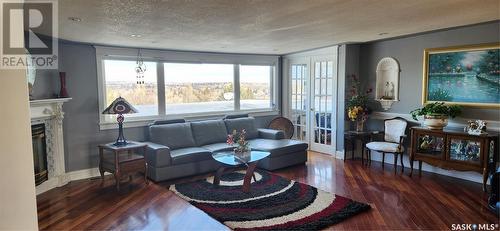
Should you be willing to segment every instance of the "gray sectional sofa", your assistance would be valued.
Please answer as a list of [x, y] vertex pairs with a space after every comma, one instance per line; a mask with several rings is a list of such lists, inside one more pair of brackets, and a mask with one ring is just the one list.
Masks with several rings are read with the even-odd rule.
[[255, 125], [255, 119], [252, 117], [245, 117], [241, 118], [228, 118], [224, 119], [189, 122], [182, 120], [159, 121], [149, 126], [149, 142], [145, 142], [149, 146], [145, 155], [149, 167], [148, 176], [155, 181], [161, 181], [203, 173], [214, 171], [221, 165], [210, 156], [215, 152], [231, 150], [234, 148], [226, 144], [227, 134], [235, 130], [246, 129], [249, 142], [252, 150], [268, 151], [272, 154], [267, 158], [260, 161], [258, 167], [268, 170], [273, 170], [293, 165], [304, 163], [307, 161], [307, 143], [295, 140], [285, 139], [282, 131], [269, 129], [258, 129]]

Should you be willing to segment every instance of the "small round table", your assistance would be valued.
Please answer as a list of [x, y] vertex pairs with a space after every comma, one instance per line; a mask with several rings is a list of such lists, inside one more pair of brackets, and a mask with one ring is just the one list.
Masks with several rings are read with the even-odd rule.
[[213, 185], [220, 185], [220, 179], [224, 172], [229, 169], [232, 171], [242, 167], [246, 167], [246, 172], [243, 183], [243, 192], [250, 192], [250, 187], [252, 176], [256, 182], [254, 174], [255, 169], [259, 160], [263, 159], [269, 156], [270, 154], [269, 152], [259, 151], [250, 151], [250, 154], [246, 157], [242, 157], [236, 154], [232, 151], [228, 151], [224, 152], [217, 152], [211, 155], [215, 160], [223, 164], [216, 172], [214, 178]]

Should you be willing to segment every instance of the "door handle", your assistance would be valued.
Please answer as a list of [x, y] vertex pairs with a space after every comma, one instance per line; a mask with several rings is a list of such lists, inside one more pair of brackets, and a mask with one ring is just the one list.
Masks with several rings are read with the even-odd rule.
[[310, 108], [310, 111], [314, 111], [314, 108]]

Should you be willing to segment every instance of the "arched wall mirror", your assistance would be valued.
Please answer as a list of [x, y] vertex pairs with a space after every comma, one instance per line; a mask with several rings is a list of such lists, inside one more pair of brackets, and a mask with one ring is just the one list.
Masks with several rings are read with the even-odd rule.
[[399, 101], [399, 78], [400, 70], [399, 63], [394, 58], [390, 57], [385, 57], [380, 60], [377, 66], [376, 73], [376, 90], [375, 99], [381, 103], [383, 109], [386, 110], [390, 109], [390, 108], [394, 102]]

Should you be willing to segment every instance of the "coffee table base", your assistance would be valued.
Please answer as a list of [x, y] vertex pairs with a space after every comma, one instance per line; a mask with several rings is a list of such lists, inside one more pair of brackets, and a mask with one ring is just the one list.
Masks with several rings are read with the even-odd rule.
[[[256, 182], [256, 178], [254, 174], [257, 164], [258, 161], [248, 164], [243, 182], [243, 192], [247, 192], [246, 193], [250, 192], [251, 179], [253, 178]], [[218, 169], [215, 174], [213, 182], [214, 185], [219, 185], [221, 176], [223, 175], [227, 168], [228, 169], [237, 169], [241, 167], [236, 167], [232, 168], [225, 166], [223, 166]]]

